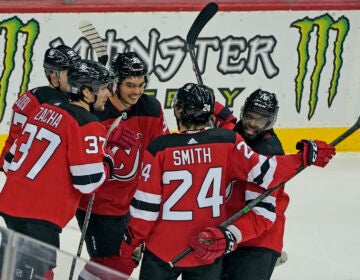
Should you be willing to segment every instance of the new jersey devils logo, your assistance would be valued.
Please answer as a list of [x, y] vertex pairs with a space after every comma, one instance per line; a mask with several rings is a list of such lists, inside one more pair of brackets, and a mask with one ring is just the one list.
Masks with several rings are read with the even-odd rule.
[[116, 147], [113, 147], [112, 150], [114, 153], [114, 173], [111, 179], [112, 180], [128, 181], [132, 179], [136, 176], [139, 165], [141, 158], [140, 156], [141, 152], [141, 144], [140, 144], [127, 150], [121, 150]]

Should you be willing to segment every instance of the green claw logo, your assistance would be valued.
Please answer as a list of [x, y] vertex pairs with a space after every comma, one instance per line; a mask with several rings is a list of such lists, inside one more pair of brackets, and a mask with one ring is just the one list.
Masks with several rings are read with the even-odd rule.
[[312, 19], [306, 17], [300, 20], [294, 21], [291, 25], [291, 27], [299, 28], [300, 38], [297, 49], [299, 61], [298, 64], [298, 73], [295, 80], [296, 86], [296, 106], [297, 112], [300, 112], [302, 95], [303, 95], [305, 77], [308, 71], [308, 63], [310, 58], [309, 51], [309, 45], [311, 37], [311, 33], [316, 26], [317, 30], [316, 35], [317, 35], [315, 59], [315, 65], [311, 74], [310, 81], [310, 91], [308, 120], [310, 120], [314, 114], [318, 99], [318, 94], [321, 74], [326, 63], [326, 52], [329, 46], [329, 33], [332, 29], [336, 32], [336, 36], [333, 48], [333, 53], [334, 57], [333, 62], [333, 69], [328, 94], [328, 107], [330, 107], [337, 93], [337, 89], [340, 76], [340, 72], [343, 62], [342, 56], [345, 39], [350, 29], [349, 20], [343, 16], [335, 21], [328, 13]]
[[0, 123], [3, 119], [6, 106], [6, 97], [8, 89], [10, 77], [15, 67], [15, 56], [19, 45], [22, 40], [24, 40], [22, 57], [23, 61], [22, 69], [23, 67], [21, 84], [19, 90], [19, 94], [26, 91], [30, 80], [30, 76], [33, 66], [32, 61], [34, 44], [39, 34], [39, 24], [36, 20], [32, 19], [25, 24], [17, 17], [15, 16], [0, 22], [0, 35], [5, 37], [5, 47], [3, 63], [3, 68], [0, 79]]

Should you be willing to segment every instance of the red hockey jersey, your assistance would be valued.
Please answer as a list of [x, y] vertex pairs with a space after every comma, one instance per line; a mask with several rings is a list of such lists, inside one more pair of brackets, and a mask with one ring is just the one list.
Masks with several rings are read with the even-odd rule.
[[[138, 189], [135, 194], [130, 206], [131, 219], [129, 225], [134, 235], [131, 241], [135, 244], [145, 241], [147, 248], [162, 260], [168, 262], [188, 247], [191, 237], [196, 235], [207, 227], [215, 227], [228, 218], [225, 207], [226, 193], [226, 187], [232, 181], [237, 179], [255, 182], [265, 189], [273, 187], [287, 180], [295, 175], [302, 164], [301, 154], [271, 157], [262, 156], [253, 152], [241, 137], [233, 131], [216, 128], [189, 134], [175, 134], [159, 137], [150, 144], [145, 152]], [[207, 264], [212, 262], [197, 257], [196, 254], [190, 254], [178, 263], [178, 267], [191, 267]]]
[[[241, 232], [243, 236], [242, 240], [239, 246], [246, 247], [261, 247], [271, 249], [277, 252], [281, 253], [283, 245], [283, 239], [285, 220], [285, 212], [289, 203], [289, 196], [285, 193], [284, 188], [280, 188], [280, 189], [264, 199], [263, 201], [259, 203], [250, 211], [233, 223]], [[255, 185], [241, 181], [237, 181], [233, 186], [232, 193], [230, 199], [226, 205], [229, 216], [229, 218], [253, 200], [263, 193], [263, 189]]]
[[18, 137], [21, 133], [23, 126], [30, 115], [36, 110], [37, 110], [40, 104], [47, 102], [50, 100], [57, 100], [60, 102], [67, 102], [65, 94], [55, 89], [48, 86], [42, 86], [44, 87], [39, 87], [29, 90], [24, 93], [17, 99], [13, 105], [12, 110], [12, 116], [8, 136], [1, 153], [0, 160], [1, 165], [3, 164], [5, 155]]
[[[245, 236], [239, 246], [248, 247], [261, 247], [271, 249], [281, 254], [283, 244], [283, 240], [285, 221], [285, 212], [289, 203], [289, 196], [282, 187], [259, 203], [249, 212], [233, 223]], [[235, 182], [229, 199], [226, 204], [228, 213], [230, 217], [264, 192], [263, 189], [254, 184], [241, 181]], [[281, 144], [273, 129], [269, 129], [263, 136], [247, 141], [247, 144], [255, 151], [264, 155], [280, 155], [284, 154]], [[235, 129], [241, 132], [241, 123], [238, 123]]]
[[7, 173], [7, 178], [0, 196], [0, 212], [7, 215], [22, 218], [36, 219], [49, 222], [63, 228], [73, 217], [77, 208], [82, 193], [92, 193], [106, 180], [106, 169], [103, 163], [104, 153], [103, 149], [106, 135], [106, 129], [95, 116], [81, 107], [70, 104], [59, 104], [62, 108], [44, 103], [28, 117], [21, 134], [10, 149], [10, 153], [5, 156], [4, 169]]
[[[139, 170], [144, 151], [150, 141], [160, 135], [168, 134], [169, 132], [160, 103], [156, 98], [143, 94], [135, 105], [133, 105], [129, 111], [125, 111], [119, 112], [112, 104], [109, 99], [106, 105], [105, 111], [97, 113], [99, 118], [104, 121], [102, 122], [108, 129], [117, 117], [122, 116], [122, 122], [136, 133], [137, 137], [137, 144], [128, 150], [122, 150], [115, 148], [112, 149], [115, 155], [114, 160], [114, 174], [112, 178], [103, 185], [105, 186], [98, 191], [95, 197], [92, 209], [92, 213], [102, 215], [113, 215], [120, 216], [129, 212], [129, 206], [138, 184]], [[84, 196], [81, 201], [79, 209], [86, 210], [88, 204], [89, 196]]]

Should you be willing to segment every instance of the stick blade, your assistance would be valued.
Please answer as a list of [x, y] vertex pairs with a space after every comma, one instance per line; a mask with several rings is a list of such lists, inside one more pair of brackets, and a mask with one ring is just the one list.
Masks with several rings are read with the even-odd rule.
[[357, 127], [360, 128], [360, 115], [356, 123]]
[[104, 64], [102, 60], [106, 59], [107, 61], [108, 54], [107, 56], [107, 51], [104, 44], [102, 39], [97, 31], [90, 21], [86, 20], [83, 20], [79, 22], [79, 29], [83, 35], [89, 42], [91, 46], [94, 50], [97, 56], [99, 61], [103, 64]]
[[214, 2], [210, 2], [202, 9], [193, 23], [187, 35], [187, 36], [186, 40], [189, 45], [195, 45], [195, 43], [201, 31], [211, 18], [217, 13], [218, 9], [218, 4]]

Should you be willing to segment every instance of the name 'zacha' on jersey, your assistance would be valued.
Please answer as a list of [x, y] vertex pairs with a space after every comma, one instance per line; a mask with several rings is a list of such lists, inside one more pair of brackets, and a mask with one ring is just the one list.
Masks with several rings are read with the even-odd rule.
[[36, 114], [34, 118], [34, 120], [45, 123], [48, 125], [56, 128], [59, 124], [63, 117], [64, 116], [60, 113], [48, 108], [40, 107], [39, 111]]

